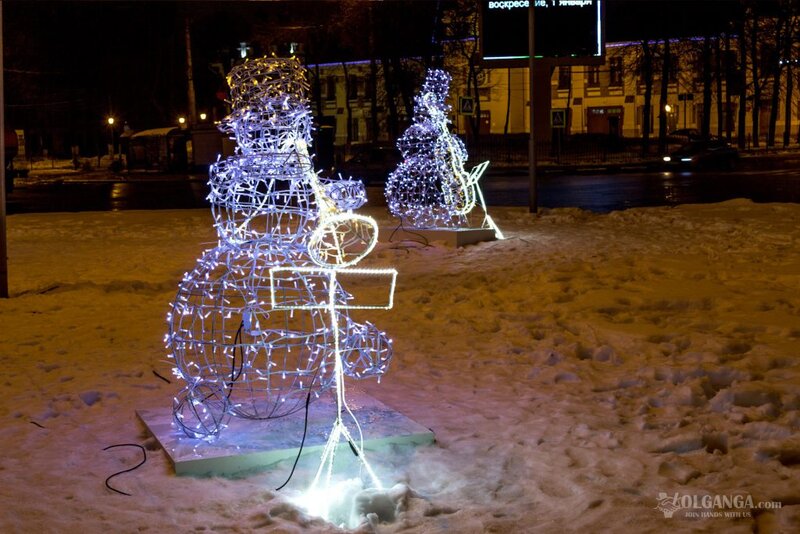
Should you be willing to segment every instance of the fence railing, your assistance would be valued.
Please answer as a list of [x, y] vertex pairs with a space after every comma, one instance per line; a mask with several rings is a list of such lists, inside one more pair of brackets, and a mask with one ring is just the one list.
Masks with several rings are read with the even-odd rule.
[[[585, 134], [577, 134], [569, 137], [555, 138], [551, 141], [537, 142], [536, 147], [537, 165], [626, 164], [657, 161], [660, 159], [658, 137], [650, 138], [646, 151], [640, 138], [616, 138], [603, 135]], [[467, 142], [470, 163], [475, 164], [487, 160], [491, 161], [493, 167], [528, 166], [528, 134], [493, 135], [482, 135], [479, 139]], [[769, 147], [763, 144], [759, 148], [749, 147], [740, 153], [751, 156], [800, 153], [800, 143], [794, 143], [787, 147], [779, 146]], [[673, 151], [687, 141], [685, 138], [669, 136], [667, 142], [665, 152]], [[736, 147], [735, 141], [731, 144]]]
[[[582, 134], [536, 143], [536, 158], [539, 165], [557, 164], [568, 165], [593, 164], [602, 163], [623, 164], [656, 159], [658, 155], [658, 140], [651, 139], [647, 151], [643, 149], [641, 139], [616, 138], [607, 136]], [[528, 164], [529, 150], [527, 134], [503, 135], [485, 135], [467, 144], [470, 162], [491, 161], [494, 166], [524, 166]], [[672, 149], [678, 146], [681, 142], [672, 140], [667, 149]]]

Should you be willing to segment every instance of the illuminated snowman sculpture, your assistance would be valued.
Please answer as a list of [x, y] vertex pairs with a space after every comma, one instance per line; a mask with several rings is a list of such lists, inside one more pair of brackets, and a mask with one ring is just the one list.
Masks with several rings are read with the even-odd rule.
[[[383, 375], [391, 357], [391, 341], [371, 323], [357, 323], [348, 314], [354, 308], [389, 309], [397, 273], [393, 269], [373, 270], [350, 268], [372, 250], [378, 237], [374, 220], [351, 212], [365, 202], [363, 183], [353, 180], [321, 181], [314, 171], [308, 149], [311, 138], [311, 117], [305, 94], [308, 88], [303, 68], [296, 59], [263, 58], [234, 67], [229, 76], [233, 110], [220, 127], [238, 141], [237, 153], [210, 167], [210, 199], [219, 243], [204, 253], [193, 270], [184, 276], [168, 317], [167, 344], [175, 361], [174, 374], [186, 383], [174, 400], [174, 421], [189, 437], [205, 439], [219, 435], [231, 417], [261, 420], [284, 416], [301, 409], [327, 389], [336, 388], [338, 414], [330, 438], [353, 440], [342, 422], [341, 412], [346, 409], [343, 376], [359, 378]], [[387, 304], [359, 306], [340, 282], [346, 276], [387, 278], [391, 285]]]
[[404, 159], [387, 179], [385, 194], [390, 212], [415, 229], [461, 229], [470, 227], [469, 215], [479, 203], [484, 213], [482, 227], [493, 230], [497, 239], [503, 239], [503, 235], [488, 213], [478, 181], [489, 165], [487, 160], [467, 172], [464, 167], [468, 155], [463, 142], [449, 131], [449, 118], [450, 106], [446, 103], [451, 77], [447, 72], [437, 69], [429, 69], [421, 91], [415, 98], [415, 112], [412, 124], [398, 140], [397, 145]]

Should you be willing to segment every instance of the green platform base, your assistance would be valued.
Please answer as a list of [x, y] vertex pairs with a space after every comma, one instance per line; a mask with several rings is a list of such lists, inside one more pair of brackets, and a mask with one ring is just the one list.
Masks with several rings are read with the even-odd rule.
[[[173, 464], [177, 475], [202, 476], [235, 476], [244, 472], [264, 469], [280, 461], [295, 458], [301, 441], [305, 414], [303, 410], [282, 418], [266, 421], [257, 421], [231, 418], [228, 427], [216, 438], [209, 441], [189, 438], [173, 422], [171, 408], [166, 407], [162, 410], [136, 410], [137, 415], [159, 442]], [[426, 445], [434, 443], [434, 435], [432, 431], [362, 392], [349, 387], [347, 391], [347, 402], [362, 428], [364, 435], [364, 450], [369, 451], [393, 445]], [[302, 453], [320, 455], [332, 427], [336, 412], [335, 400], [330, 392], [310, 404], [307, 436]], [[347, 414], [344, 420], [354, 437], [358, 435]], [[349, 448], [346, 443], [339, 447]]]

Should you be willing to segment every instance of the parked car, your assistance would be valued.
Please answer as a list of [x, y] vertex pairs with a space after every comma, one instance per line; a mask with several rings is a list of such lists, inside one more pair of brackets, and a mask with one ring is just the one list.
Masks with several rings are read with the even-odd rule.
[[398, 150], [392, 146], [371, 144], [354, 147], [352, 156], [336, 167], [333, 175], [340, 174], [345, 178], [350, 177], [362, 180], [365, 186], [375, 184], [383, 184], [390, 173], [396, 169], [402, 159]]
[[695, 128], [680, 128], [672, 131], [668, 133], [668, 140], [674, 140], [677, 142], [684, 143], [703, 138], [699, 130]]
[[733, 147], [723, 139], [714, 137], [705, 139], [693, 139], [668, 155], [662, 158], [667, 167], [683, 167], [697, 170], [708, 169], [734, 169], [737, 163], [739, 155], [737, 149]]

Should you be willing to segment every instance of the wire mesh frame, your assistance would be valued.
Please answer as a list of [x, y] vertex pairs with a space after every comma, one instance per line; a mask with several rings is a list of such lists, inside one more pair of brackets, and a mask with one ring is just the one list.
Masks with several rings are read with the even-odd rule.
[[[320, 309], [271, 309], [269, 269], [275, 267], [302, 268], [313, 264], [307, 245], [320, 226], [321, 212], [359, 207], [365, 199], [363, 185], [350, 179], [323, 184], [314, 173], [307, 147], [311, 140], [311, 123], [304, 70], [295, 59], [261, 59], [238, 66], [229, 74], [233, 111], [220, 128], [236, 137], [237, 154], [211, 166], [209, 198], [219, 240], [217, 247], [206, 252], [182, 281], [168, 317], [167, 344], [175, 361], [175, 374], [187, 384], [174, 400], [175, 421], [189, 437], [209, 438], [220, 433], [229, 417], [267, 419], [287, 415], [302, 408], [310, 394], [312, 399], [334, 385], [330, 348], [332, 341], [331, 317]], [[370, 323], [354, 322], [345, 307], [334, 315], [345, 374], [358, 378], [383, 375], [391, 357], [391, 344], [385, 334]], [[294, 293], [301, 303], [314, 301], [320, 291], [329, 291], [301, 272], [281, 279], [282, 289]], [[358, 246], [362, 225], [356, 224], [348, 240]], [[338, 302], [352, 298], [337, 285], [333, 290]], [[325, 233], [316, 240], [325, 243]]]
[[397, 169], [390, 174], [387, 180], [385, 194], [390, 212], [414, 228], [426, 229], [445, 228], [470, 228], [470, 213], [479, 202], [484, 212], [484, 219], [481, 226], [494, 229], [498, 237], [502, 235], [488, 214], [478, 183], [489, 162], [482, 163], [469, 172], [464, 167], [468, 157], [465, 145], [458, 137], [450, 133], [448, 115], [452, 107], [446, 102], [451, 76], [441, 69], [429, 69], [420, 92], [415, 98], [414, 122], [398, 140], [397, 145], [403, 157]]

